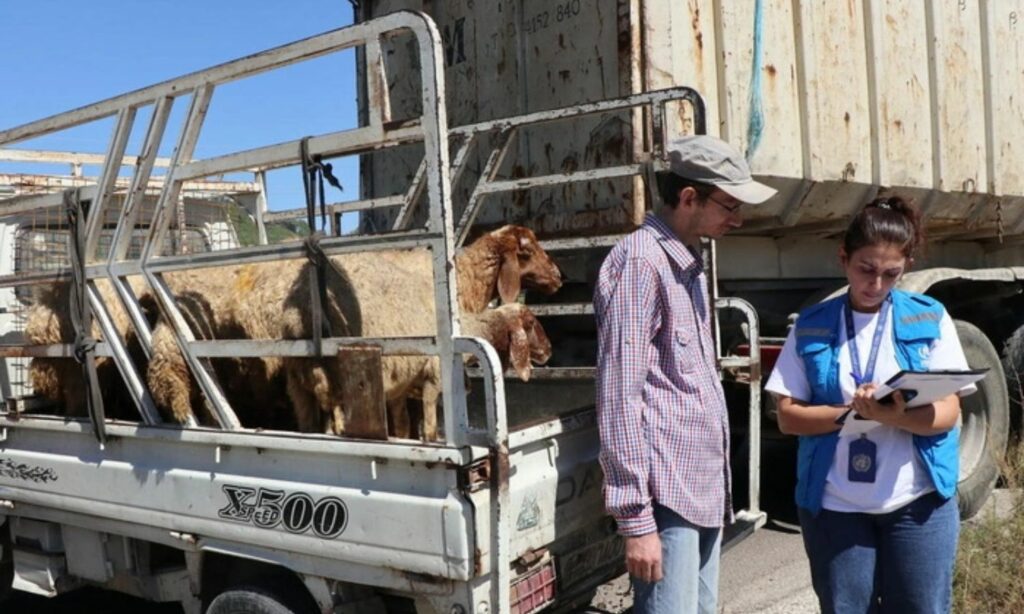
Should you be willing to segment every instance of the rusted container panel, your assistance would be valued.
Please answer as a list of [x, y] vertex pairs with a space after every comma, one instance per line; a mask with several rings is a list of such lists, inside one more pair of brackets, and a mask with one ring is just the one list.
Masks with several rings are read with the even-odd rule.
[[[718, 133], [719, 127], [718, 46], [714, 3], [710, 0], [693, 0], [686, 2], [656, 2], [642, 0], [636, 4], [637, 12], [631, 13], [631, 18], [640, 21], [643, 36], [631, 44], [638, 49], [643, 78], [640, 88], [647, 91], [682, 85], [693, 87], [703, 94], [707, 108], [707, 121], [709, 132]], [[687, 123], [683, 127], [693, 131]]]
[[[746, 230], [753, 234], [779, 235], [793, 227], [828, 233], [843, 223], [846, 218], [872, 191], [872, 118], [866, 49], [867, 33], [863, 1], [852, 0], [840, 3], [794, 2], [791, 22], [769, 21], [766, 13], [759, 22], [752, 18], [756, 28], [789, 31], [794, 52], [798, 105], [786, 112], [787, 99], [774, 104], [779, 113], [799, 117], [800, 129], [776, 143], [762, 143], [760, 149], [799, 150], [803, 161], [801, 169], [775, 174], [764, 172], [757, 157], [752, 160], [754, 171], [779, 188], [781, 195], [765, 206], [752, 210]], [[735, 79], [751, 81], [751, 67], [734, 66]], [[750, 121], [750, 112], [735, 118], [745, 124]], [[765, 115], [765, 124], [773, 123], [777, 117]], [[770, 97], [771, 92], [762, 92], [763, 96]]]
[[[435, 18], [446, 44], [447, 105], [450, 125], [456, 126], [620, 96], [630, 90], [631, 36], [620, 34], [620, 27], [628, 30], [632, 22], [619, 11], [629, 4], [596, 0], [503, 0], [492, 2], [386, 0], [363, 4], [363, 20], [401, 9], [424, 10]], [[617, 179], [553, 189], [537, 189], [510, 195], [489, 197], [477, 221], [482, 224], [527, 223], [546, 235], [566, 235], [628, 229], [640, 221], [644, 205], [631, 179]], [[499, 177], [535, 176], [617, 163], [631, 159], [637, 124], [629, 113], [619, 113], [581, 120], [572, 126], [550, 126], [520, 132], [499, 172]], [[384, 195], [403, 191], [418, 164], [418, 151], [403, 155], [377, 154], [363, 158], [363, 189], [367, 194]], [[386, 58], [392, 98], [414, 99], [415, 59], [399, 39], [391, 42]], [[485, 149], [471, 151], [465, 181], [456, 187], [456, 210], [468, 200], [471, 187], [488, 160], [490, 140], [484, 140]]]
[[[762, 4], [761, 25], [757, 24], [756, 4], [752, 2], [722, 3], [720, 18], [722, 31], [730, 33], [721, 40], [723, 62], [720, 66], [720, 83], [724, 84], [724, 110], [719, 135], [742, 149], [761, 174], [780, 177], [803, 177], [803, 148], [793, 146], [802, 133], [800, 106], [797, 58], [791, 27], [778, 27], [770, 24], [790, 24], [794, 23], [793, 2], [789, 0], [767, 0]], [[758, 35], [760, 39], [759, 55], [754, 52]]]
[[874, 183], [912, 187], [931, 187], [933, 182], [933, 153], [934, 147], [932, 125], [933, 114], [925, 111], [930, 108], [932, 87], [927, 29], [928, 18], [924, 3], [917, 0], [891, 0], [868, 4], [867, 22], [871, 30], [867, 58], [875, 73], [874, 95], [868, 99], [873, 103], [868, 113], [877, 113], [877, 177], [872, 177]]
[[982, 33], [988, 52], [988, 82], [991, 92], [992, 144], [990, 154], [992, 167], [991, 190], [1000, 195], [1024, 196], [1024, 0], [1000, 0], [981, 3], [989, 9], [983, 22], [988, 31]]
[[[743, 232], [751, 236], [830, 237], [843, 227], [850, 213], [880, 190], [893, 189], [914, 196], [925, 210], [933, 236], [947, 240], [987, 241], [1024, 231], [1024, 41], [1024, 0], [978, 2], [903, 0], [764, 0], [747, 2], [644, 0], [503, 0], [491, 2], [386, 0], [362, 3], [363, 19], [403, 7], [432, 13], [449, 42], [448, 93], [450, 124], [457, 125], [679, 85], [698, 88], [707, 103], [708, 130], [747, 152], [756, 175], [780, 189], [780, 197], [749, 212]], [[646, 202], [640, 181], [616, 180], [555, 190], [532, 190], [491, 202], [478, 221], [490, 224], [508, 221], [528, 223], [546, 235], [613, 232], [639, 222]], [[515, 146], [499, 176], [519, 177], [632, 160], [646, 137], [641, 116], [622, 114], [524, 136]], [[379, 170], [363, 188], [375, 195], [392, 193], [395, 176]], [[669, 118], [681, 131], [691, 129], [686, 112]], [[470, 156], [469, 176], [484, 166], [484, 156]], [[402, 89], [399, 65], [390, 81], [393, 94]], [[468, 187], [455, 192], [465, 199]]]
[[[618, 49], [620, 24], [617, 3], [605, 0], [523, 0], [520, 27], [521, 112], [532, 112], [617, 97], [629, 88], [628, 57]], [[545, 234], [572, 235], [607, 228], [627, 228], [640, 221], [633, 199], [633, 182], [627, 178], [522, 193], [511, 199], [495, 200], [508, 215], [501, 216], [493, 205], [482, 219], [486, 223], [499, 223], [504, 220], [530, 222]], [[624, 162], [631, 158], [634, 129], [629, 113], [617, 113], [598, 118], [589, 118], [574, 126], [551, 125], [524, 133], [513, 156], [511, 174], [530, 176], [599, 167]]]
[[[986, 135], [984, 106], [979, 107], [977, 102], [985, 100], [985, 89], [980, 4], [976, 2], [951, 3], [947, 2], [929, 3], [934, 16], [935, 72], [935, 112], [940, 138], [938, 143], [939, 161], [937, 189], [945, 191], [973, 192], [983, 190], [988, 183], [988, 171], [986, 161]], [[964, 44], [968, 41], [978, 41], [978, 44]]]

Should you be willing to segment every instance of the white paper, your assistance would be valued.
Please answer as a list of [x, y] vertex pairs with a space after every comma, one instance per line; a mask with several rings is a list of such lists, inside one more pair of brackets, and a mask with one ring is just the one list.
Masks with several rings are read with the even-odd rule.
[[988, 369], [958, 371], [932, 371], [928, 372], [914, 371], [902, 371], [877, 388], [873, 395], [875, 399], [881, 399], [898, 389], [904, 391], [911, 390], [916, 391], [916, 396], [906, 404], [909, 408], [927, 405], [957, 392], [963, 388], [980, 380], [986, 375]]

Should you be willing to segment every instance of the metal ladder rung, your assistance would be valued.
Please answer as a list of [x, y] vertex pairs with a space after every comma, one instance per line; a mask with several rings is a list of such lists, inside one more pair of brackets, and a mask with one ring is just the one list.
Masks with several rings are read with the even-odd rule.
[[528, 305], [529, 310], [536, 316], [582, 315], [594, 315], [594, 309], [592, 303], [563, 303], [561, 304], [546, 304]]
[[722, 368], [748, 368], [752, 366], [752, 361], [749, 357], [739, 356], [724, 356], [726, 357], [721, 357], [719, 361]]
[[[531, 372], [530, 377], [531, 381], [538, 380], [595, 380], [597, 368], [593, 367], [534, 367]], [[466, 369], [466, 374], [473, 378], [482, 378], [483, 374], [482, 370], [476, 367], [471, 367]], [[505, 379], [517, 379], [518, 375], [513, 369], [509, 369], [504, 372]]]

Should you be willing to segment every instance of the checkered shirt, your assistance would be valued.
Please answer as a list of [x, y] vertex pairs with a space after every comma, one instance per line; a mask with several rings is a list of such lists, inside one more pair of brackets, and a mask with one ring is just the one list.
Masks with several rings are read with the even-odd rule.
[[728, 459], [729, 431], [726, 404], [716, 368], [706, 277], [699, 254], [682, 243], [662, 220], [650, 214], [641, 228], [616, 244], [601, 267], [594, 300], [599, 336], [597, 398], [605, 503], [623, 535], [640, 535], [656, 531], [652, 502], [656, 501], [697, 526], [718, 527], [732, 518]]

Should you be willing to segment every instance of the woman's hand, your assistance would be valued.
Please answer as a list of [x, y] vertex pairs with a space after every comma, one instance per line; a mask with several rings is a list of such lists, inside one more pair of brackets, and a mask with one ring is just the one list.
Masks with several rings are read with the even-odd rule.
[[855, 391], [850, 407], [862, 418], [877, 421], [883, 424], [904, 430], [916, 435], [929, 436], [949, 431], [956, 426], [960, 411], [959, 397], [954, 393], [930, 405], [920, 406], [908, 411], [907, 403], [900, 390], [893, 391], [891, 403], [881, 404], [872, 397], [878, 386], [872, 384], [864, 384]]
[[855, 390], [851, 404], [852, 409], [862, 418], [876, 421], [880, 423], [899, 428], [902, 426], [906, 414], [907, 404], [900, 390], [895, 390], [891, 396], [893, 402], [883, 404], [878, 402], [873, 396], [878, 387], [874, 384], [863, 384]]

